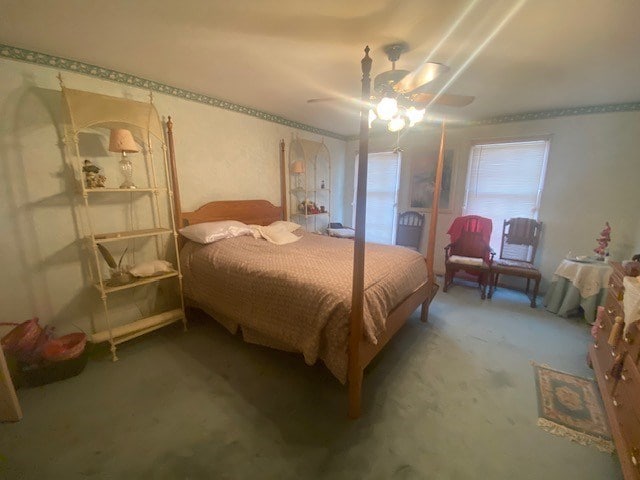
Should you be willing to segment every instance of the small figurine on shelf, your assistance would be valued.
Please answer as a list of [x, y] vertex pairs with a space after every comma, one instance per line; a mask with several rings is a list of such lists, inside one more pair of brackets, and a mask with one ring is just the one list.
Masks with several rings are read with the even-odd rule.
[[611, 228], [608, 222], [606, 222], [605, 227], [600, 233], [599, 238], [595, 240], [598, 242], [598, 246], [594, 250], [597, 256], [597, 260], [605, 260], [605, 257], [608, 256], [608, 245], [611, 240], [610, 234]]
[[85, 182], [86, 188], [105, 188], [106, 177], [102, 174], [100, 174], [100, 168], [92, 163], [89, 159], [85, 159], [83, 164], [82, 170], [85, 176]]
[[300, 203], [299, 208], [300, 212], [306, 215], [311, 214], [316, 212], [313, 211], [317, 208], [316, 207], [314, 202], [308, 199], [306, 199]]
[[321, 180], [321, 184], [320, 187], [321, 189], [325, 189], [325, 180], [323, 180], [325, 179]]

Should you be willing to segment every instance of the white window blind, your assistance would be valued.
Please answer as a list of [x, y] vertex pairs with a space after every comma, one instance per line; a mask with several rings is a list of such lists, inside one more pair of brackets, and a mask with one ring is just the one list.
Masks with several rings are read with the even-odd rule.
[[[368, 160], [367, 191], [366, 232], [366, 241], [376, 243], [391, 244], [395, 243], [395, 233], [397, 213], [397, 198], [401, 159], [399, 153], [389, 152], [382, 153], [369, 153]], [[357, 192], [358, 159], [356, 157], [356, 179], [354, 205], [356, 204]], [[355, 209], [354, 207], [353, 223], [355, 227]]]
[[503, 221], [513, 217], [537, 218], [543, 184], [549, 146], [549, 139], [503, 143], [477, 144], [472, 147], [471, 152], [464, 213], [468, 215], [478, 215], [493, 219], [493, 230], [490, 245], [499, 253]]

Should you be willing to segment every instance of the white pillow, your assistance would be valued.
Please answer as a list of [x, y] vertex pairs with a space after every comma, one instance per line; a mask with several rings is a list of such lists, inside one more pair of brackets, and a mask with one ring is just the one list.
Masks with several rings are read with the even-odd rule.
[[233, 220], [226, 221], [206, 222], [187, 226], [179, 230], [180, 234], [192, 241], [204, 244], [212, 243], [223, 239], [247, 235], [253, 235], [253, 231], [245, 224], [241, 222]]
[[296, 223], [287, 221], [280, 220], [274, 222], [269, 225], [271, 227], [281, 228], [284, 229], [289, 232], [293, 232], [302, 227], [301, 226], [301, 225]]
[[330, 236], [342, 238], [354, 238], [355, 236], [355, 232], [353, 229], [349, 228], [328, 228], [327, 230]]
[[263, 226], [259, 227], [261, 233], [263, 238], [269, 242], [278, 245], [282, 245], [294, 242], [300, 240], [300, 237], [288, 231], [280, 226], [281, 225], [276, 226], [270, 225], [272, 226]]
[[137, 264], [133, 267], [129, 269], [129, 273], [137, 277], [145, 277], [152, 276], [156, 274], [168, 272], [173, 271], [173, 267], [171, 263], [167, 261], [161, 260], [154, 260], [152, 261], [144, 262]]
[[261, 232], [260, 234], [260, 230], [261, 226], [260, 225], [252, 224], [247, 226], [252, 230], [252, 234], [255, 239], [259, 239], [263, 238]]

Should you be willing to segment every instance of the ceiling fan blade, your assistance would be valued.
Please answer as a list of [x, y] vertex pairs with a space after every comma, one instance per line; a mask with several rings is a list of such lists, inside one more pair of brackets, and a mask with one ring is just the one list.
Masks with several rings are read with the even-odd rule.
[[468, 105], [474, 101], [475, 97], [473, 96], [446, 94], [437, 95], [433, 93], [416, 93], [410, 96], [414, 102], [423, 103], [431, 103], [431, 104], [457, 107], [463, 107]]
[[394, 85], [394, 91], [401, 93], [408, 93], [432, 81], [441, 74], [445, 73], [449, 70], [448, 66], [439, 63], [431, 62], [424, 62], [424, 63], [404, 77]]

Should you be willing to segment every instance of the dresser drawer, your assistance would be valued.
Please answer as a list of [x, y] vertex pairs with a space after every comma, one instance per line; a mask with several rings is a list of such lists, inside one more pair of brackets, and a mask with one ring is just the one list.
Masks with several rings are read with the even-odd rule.
[[628, 332], [623, 335], [623, 340], [628, 353], [629, 361], [634, 363], [637, 367], [640, 360], [640, 335], [637, 326], [633, 325], [628, 329]]
[[624, 375], [627, 380], [621, 380], [618, 384], [612, 399], [616, 413], [615, 420], [619, 427], [624, 444], [624, 448], [618, 448], [618, 454], [621, 458], [625, 456], [629, 463], [632, 467], [635, 475], [633, 478], [640, 479], [640, 419], [639, 414], [640, 405], [637, 404], [637, 394], [633, 391], [638, 389], [640, 379], [630, 376], [626, 371]]
[[600, 330], [596, 342], [594, 342], [594, 351], [598, 358], [598, 363], [606, 378], [609, 379], [609, 372], [613, 364], [615, 352], [608, 344], [607, 341], [609, 336], [610, 328], [605, 327]]
[[[637, 419], [640, 421], [640, 371], [628, 354], [624, 361], [622, 373], [618, 388], [622, 394], [626, 397], [628, 405], [631, 407], [635, 414]], [[640, 443], [638, 445], [640, 448]]]
[[[621, 433], [625, 448], [621, 448], [617, 445], [617, 452], [622, 463], [626, 459], [631, 465], [633, 469], [634, 479], [640, 479], [640, 422], [633, 412], [629, 404], [623, 398], [618, 404], [616, 408], [616, 420], [620, 426]], [[622, 456], [627, 457], [623, 460]]]

